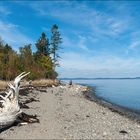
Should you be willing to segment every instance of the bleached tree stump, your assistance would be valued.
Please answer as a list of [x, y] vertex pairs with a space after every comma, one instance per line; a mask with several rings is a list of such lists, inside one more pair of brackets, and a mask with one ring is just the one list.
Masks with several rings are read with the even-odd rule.
[[24, 72], [20, 74], [20, 75], [16, 77], [14, 81], [14, 85], [10, 84], [12, 83], [8, 84], [8, 85], [10, 88], [8, 92], [5, 92], [6, 95], [4, 96], [0, 95], [1, 100], [0, 100], [2, 107], [0, 107], [0, 129], [2, 129], [11, 125], [15, 122], [17, 118], [22, 112], [22, 110], [20, 108], [19, 104], [19, 100], [18, 95], [19, 97], [20, 83], [21, 79], [28, 75], [29, 73], [30, 72], [26, 73]]

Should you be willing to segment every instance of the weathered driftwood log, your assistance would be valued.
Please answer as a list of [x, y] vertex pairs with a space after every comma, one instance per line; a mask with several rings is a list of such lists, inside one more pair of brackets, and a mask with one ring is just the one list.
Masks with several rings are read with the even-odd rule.
[[1, 104], [0, 111], [0, 129], [2, 129], [11, 125], [15, 122], [17, 118], [22, 112], [22, 110], [20, 108], [19, 104], [19, 100], [18, 95], [19, 97], [20, 83], [21, 79], [25, 77], [25, 76], [29, 74], [29, 72], [27, 73], [24, 72], [20, 74], [20, 75], [16, 77], [14, 81], [14, 85], [13, 86], [10, 82], [10, 84], [8, 84], [9, 88], [10, 88], [8, 92], [5, 92], [5, 96], [1, 95], [0, 94], [1, 101], [0, 99]]

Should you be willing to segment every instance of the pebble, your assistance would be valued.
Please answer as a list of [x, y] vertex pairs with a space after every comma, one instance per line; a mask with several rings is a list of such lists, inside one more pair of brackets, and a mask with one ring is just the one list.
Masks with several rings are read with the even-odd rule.
[[108, 134], [105, 132], [103, 132], [103, 136], [106, 136]]
[[[71, 139], [69, 138], [76, 139], [129, 139], [139, 139], [140, 137], [140, 124], [133, 121], [129, 119], [124, 116], [122, 116], [116, 112], [113, 112], [107, 108], [104, 107], [92, 101], [87, 100], [83, 95], [82, 92], [87, 90], [87, 88], [83, 86], [73, 84], [72, 86], [63, 86], [52, 88], [48, 88], [47, 91], [47, 97], [53, 97], [50, 99], [55, 99], [56, 103], [48, 100], [50, 107], [51, 105], [55, 108], [57, 109], [53, 112], [52, 113], [50, 109], [51, 114], [49, 114], [43, 117], [47, 117], [47, 120], [49, 115], [53, 118], [52, 124], [48, 126], [46, 125], [44, 130], [49, 130], [44, 134], [48, 134], [53, 137], [49, 138], [58, 139], [65, 139], [63, 138]], [[12, 132], [8, 134], [12, 136], [14, 131], [17, 135], [19, 130], [15, 131], [16, 130], [12, 131]], [[32, 128], [29, 130], [25, 129], [28, 133], [31, 130], [34, 130], [34, 126], [29, 126]], [[55, 133], [61, 135], [61, 137], [54, 137]], [[56, 130], [51, 134], [49, 134], [51, 128], [51, 130]], [[41, 91], [35, 91], [34, 89], [34, 93], [41, 93]], [[44, 124], [41, 119], [40, 121], [42, 125], [43, 124], [44, 127]], [[40, 111], [36, 112], [40, 115]], [[44, 98], [46, 103], [47, 98]], [[28, 125], [23, 126], [27, 128]], [[40, 127], [39, 123], [37, 127]], [[14, 137], [10, 136], [8, 137], [12, 138]], [[39, 104], [39, 102], [36, 103]], [[63, 93], [62, 91], [63, 88]], [[42, 131], [41, 134], [43, 133]]]

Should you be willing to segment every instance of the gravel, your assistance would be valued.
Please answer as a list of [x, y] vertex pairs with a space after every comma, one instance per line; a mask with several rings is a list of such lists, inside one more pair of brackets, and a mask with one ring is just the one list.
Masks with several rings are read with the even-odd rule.
[[4, 131], [0, 134], [0, 138], [5, 139], [63, 139], [67, 138], [72, 139], [140, 139], [140, 124], [130, 119], [115, 112], [113, 112], [107, 108], [102, 106], [95, 102], [87, 100], [82, 93], [84, 91], [88, 89], [84, 86], [76, 85], [71, 85], [73, 86], [65, 85], [61, 86], [43, 89], [41, 91], [33, 89], [29, 96], [34, 98], [39, 99], [39, 102], [34, 102], [28, 103], [29, 109], [23, 109], [23, 111], [29, 114], [37, 114], [40, 121], [40, 123], [28, 124], [20, 126], [14, 126]]

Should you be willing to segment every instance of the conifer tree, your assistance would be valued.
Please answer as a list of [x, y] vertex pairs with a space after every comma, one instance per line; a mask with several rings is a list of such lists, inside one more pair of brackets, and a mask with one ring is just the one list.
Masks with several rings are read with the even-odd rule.
[[49, 55], [50, 52], [48, 51], [50, 51], [49, 47], [50, 43], [49, 45], [49, 39], [47, 38], [45, 33], [43, 31], [42, 34], [40, 38], [40, 39], [37, 40], [36, 44], [37, 52], [40, 54]]
[[60, 45], [62, 42], [61, 34], [60, 34], [58, 30], [58, 26], [55, 24], [54, 24], [51, 29], [52, 36], [51, 37], [51, 52], [53, 56], [54, 70], [55, 68], [55, 67], [59, 65], [58, 60], [60, 57], [58, 53], [59, 48], [60, 50]]

